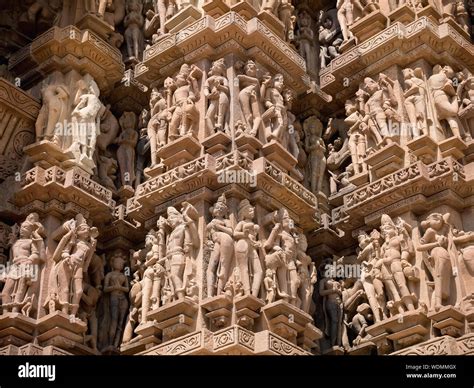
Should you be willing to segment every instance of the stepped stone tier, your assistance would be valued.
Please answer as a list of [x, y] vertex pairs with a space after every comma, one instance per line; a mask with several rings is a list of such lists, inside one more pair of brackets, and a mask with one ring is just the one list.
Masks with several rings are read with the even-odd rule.
[[0, 27], [0, 354], [9, 355], [368, 355], [421, 355], [474, 354], [474, 49], [472, 41], [473, 2], [467, 1], [405, 0], [20, 0], [1, 3]]

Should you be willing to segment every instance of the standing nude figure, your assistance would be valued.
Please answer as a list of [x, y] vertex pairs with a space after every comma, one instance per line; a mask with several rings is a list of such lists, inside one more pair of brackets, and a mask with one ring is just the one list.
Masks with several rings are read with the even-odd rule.
[[179, 300], [184, 298], [186, 294], [186, 288], [190, 277], [194, 275], [193, 261], [195, 257], [196, 251], [199, 247], [199, 237], [196, 224], [196, 210], [189, 203], [183, 203], [183, 209], [181, 213], [173, 207], [168, 207], [167, 212], [167, 223], [171, 229], [166, 246], [166, 255], [170, 265], [170, 271], [169, 275], [174, 292], [175, 298]]
[[[384, 242], [381, 247], [381, 251], [384, 263], [395, 282], [397, 291], [395, 295], [400, 297], [402, 302], [408, 311], [413, 311], [414, 309], [415, 295], [411, 294], [407, 286], [407, 283], [403, 269], [403, 262], [407, 262], [409, 256], [414, 252], [411, 252], [411, 247], [407, 245], [403, 237], [400, 233], [393, 221], [389, 216], [384, 214], [381, 218], [381, 225], [380, 230]], [[397, 302], [397, 297], [393, 300]]]
[[168, 93], [171, 94], [171, 89], [173, 89], [172, 98], [168, 105], [170, 111], [172, 115], [169, 125], [169, 131], [168, 136], [170, 141], [176, 140], [180, 137], [190, 134], [197, 138], [197, 129], [199, 118], [199, 111], [195, 104], [200, 98], [199, 86], [196, 77], [197, 68], [194, 66], [190, 66], [183, 64], [175, 78], [174, 82], [168, 81], [167, 84]]
[[451, 292], [451, 286], [455, 281], [455, 269], [457, 269], [457, 251], [454, 244], [452, 228], [449, 222], [450, 214], [431, 213], [421, 225], [425, 232], [420, 241], [421, 244], [417, 247], [417, 251], [427, 252], [430, 260], [434, 263], [434, 300], [431, 306], [437, 311], [444, 305], [446, 305]]
[[31, 213], [26, 218], [24, 222], [20, 224], [18, 239], [14, 231], [12, 238], [14, 239], [10, 252], [11, 260], [11, 266], [6, 276], [5, 285], [1, 293], [3, 313], [6, 313], [10, 311], [14, 313], [20, 312], [28, 317], [32, 306], [34, 295], [31, 295], [31, 291], [36, 282], [35, 276], [39, 275], [38, 266], [46, 260], [46, 252], [43, 237], [44, 229], [39, 221], [39, 217], [37, 213]]
[[431, 90], [433, 97], [434, 105], [437, 117], [440, 122], [444, 120], [446, 121], [453, 135], [457, 137], [461, 137], [461, 133], [458, 115], [459, 106], [458, 101], [458, 97], [454, 88], [452, 80], [454, 73], [450, 66], [441, 67], [440, 65], [436, 65], [433, 69], [433, 75], [428, 80], [428, 84]]
[[133, 186], [135, 179], [135, 150], [138, 139], [138, 134], [136, 130], [137, 122], [137, 118], [135, 112], [124, 112], [120, 118], [119, 121], [122, 130], [116, 142], [119, 146], [117, 152], [117, 158], [120, 169], [122, 186], [123, 185]]
[[[237, 75], [240, 84], [239, 101], [244, 119], [246, 124], [248, 133], [252, 136], [257, 136], [260, 127], [262, 122], [260, 108], [259, 104], [261, 97], [266, 94], [259, 89], [265, 91], [266, 85], [261, 87], [260, 88], [260, 83], [257, 77], [257, 68], [255, 62], [249, 60], [244, 66], [244, 74]], [[271, 79], [267, 78], [267, 84]]]
[[69, 97], [69, 93], [66, 87], [62, 85], [48, 85], [42, 89], [42, 106], [35, 124], [36, 138], [37, 141], [46, 140], [52, 141], [61, 146], [60, 141], [61, 135], [65, 136], [55, 129], [59, 127], [65, 130], [64, 126], [64, 122], [66, 119]]
[[367, 125], [363, 121], [363, 117], [357, 109], [355, 102], [352, 100], [346, 100], [345, 107], [347, 118], [343, 121], [349, 126], [348, 133], [349, 138], [348, 143], [354, 174], [355, 175], [367, 172], [367, 166], [364, 161], [366, 155], [367, 145], [367, 141], [365, 133], [367, 129]]
[[297, 305], [298, 289], [298, 277], [296, 265], [297, 254], [296, 233], [294, 226], [294, 221], [291, 219], [287, 210], [283, 208], [278, 211], [277, 217], [278, 221], [274, 226], [269, 236], [264, 245], [265, 250], [269, 253], [265, 257], [265, 261], [266, 267], [275, 271], [277, 280], [277, 290], [280, 297], [294, 305]]
[[123, 272], [124, 264], [125, 260], [122, 253], [119, 251], [114, 253], [111, 259], [112, 271], [105, 276], [104, 283], [104, 293], [109, 295], [109, 319], [108, 341], [109, 345], [118, 348], [119, 346], [123, 330], [123, 326], [127, 311], [128, 305], [128, 300], [127, 296], [129, 291], [128, 279]]
[[405, 105], [411, 126], [413, 138], [416, 138], [422, 135], [428, 135], [427, 110], [427, 92], [425, 83], [423, 79], [423, 72], [421, 68], [411, 69], [410, 67], [402, 70], [406, 88], [404, 92], [405, 101]]
[[142, 14], [142, 10], [143, 6], [139, 0], [127, 0], [127, 14], [124, 19], [123, 23], [125, 28], [124, 36], [127, 48], [128, 59], [139, 60], [143, 47], [143, 28], [145, 20]]
[[153, 88], [151, 93], [150, 102], [150, 119], [147, 126], [147, 134], [150, 142], [151, 162], [151, 166], [155, 166], [158, 162], [157, 155], [157, 151], [167, 143], [168, 129], [168, 123], [171, 117], [168, 109], [167, 102], [162, 93], [155, 88]]
[[224, 131], [229, 134], [228, 122], [229, 98], [229, 89], [224, 60], [222, 59], [213, 62], [204, 86], [204, 94], [208, 101], [208, 106], [205, 117], [206, 127], [206, 137], [211, 135], [215, 131]]
[[211, 208], [210, 212], [213, 218], [206, 227], [208, 236], [212, 246], [209, 263], [207, 271], [207, 293], [208, 297], [222, 294], [229, 277], [230, 273], [232, 259], [234, 255], [234, 250], [233, 231], [231, 222], [228, 218], [228, 209], [224, 193]]
[[342, 342], [343, 309], [342, 294], [342, 288], [340, 282], [331, 277], [324, 277], [319, 284], [319, 293], [323, 298], [323, 308], [325, 320], [325, 333], [329, 339], [331, 347], [337, 346], [341, 346]]
[[337, 16], [343, 37], [344, 42], [354, 38], [354, 34], [350, 31], [349, 27], [353, 24], [354, 20], [354, 7], [361, 4], [358, 2], [352, 2], [352, 0], [337, 0], [336, 9], [337, 7]]
[[322, 190], [323, 181], [326, 168], [326, 159], [325, 154], [326, 148], [322, 136], [322, 124], [315, 116], [311, 116], [304, 121], [303, 126], [305, 133], [305, 146], [308, 157], [308, 161], [310, 189], [313, 193], [317, 193]]
[[304, 233], [299, 233], [297, 239], [297, 258], [298, 272], [300, 283], [298, 291], [298, 294], [301, 301], [301, 308], [304, 312], [309, 313], [314, 285], [317, 280], [317, 273], [316, 268], [309, 255], [306, 253], [308, 245], [307, 239]]
[[257, 240], [257, 234], [259, 230], [259, 226], [253, 222], [254, 216], [254, 208], [246, 198], [239, 203], [238, 217], [239, 221], [234, 231], [235, 247], [235, 252], [236, 262], [240, 272], [240, 278], [243, 285], [245, 295], [251, 294], [257, 298], [260, 292], [260, 288], [263, 278], [263, 270], [259, 255], [257, 250], [261, 248], [261, 242]]

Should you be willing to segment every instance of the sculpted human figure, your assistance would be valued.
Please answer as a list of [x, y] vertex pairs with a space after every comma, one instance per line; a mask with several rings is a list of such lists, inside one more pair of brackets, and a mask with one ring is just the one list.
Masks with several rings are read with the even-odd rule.
[[240, 279], [242, 283], [245, 295], [252, 295], [258, 298], [263, 276], [263, 270], [258, 251], [261, 249], [261, 242], [257, 240], [257, 234], [259, 230], [259, 226], [253, 222], [254, 216], [254, 208], [246, 198], [239, 203], [238, 216], [239, 221], [234, 230], [235, 248], [235, 255], [236, 261], [240, 274]]
[[320, 53], [319, 57], [320, 61], [320, 69], [325, 68], [330, 61], [340, 55], [339, 52], [339, 47], [343, 40], [338, 36], [340, 33], [339, 29], [336, 27], [331, 17], [327, 16], [323, 18], [321, 15], [320, 20], [319, 35], [318, 35], [320, 46]]
[[465, 140], [468, 141], [472, 140], [474, 137], [474, 77], [469, 71], [465, 70], [461, 73], [462, 77], [462, 80], [459, 84], [456, 91], [458, 98], [460, 102], [459, 113], [459, 117], [465, 120], [466, 126]]
[[[337, 16], [343, 37], [344, 42], [354, 38], [353, 33], [348, 29], [354, 22], [354, 8], [361, 5], [359, 1], [354, 2], [351, 0], [337, 0], [336, 9], [337, 7]], [[359, 11], [363, 12], [363, 8], [359, 8]]]
[[35, 124], [36, 138], [37, 141], [46, 140], [52, 141], [60, 146], [61, 133], [54, 129], [63, 127], [65, 122], [68, 111], [69, 95], [67, 88], [63, 85], [47, 85], [42, 90], [42, 106]]
[[72, 120], [72, 143], [69, 150], [73, 152], [77, 161], [83, 161], [88, 163], [92, 163], [97, 137], [100, 133], [100, 118], [105, 108], [99, 99], [100, 91], [95, 81], [91, 79], [88, 84], [83, 79], [77, 82], [77, 91], [74, 102], [75, 106], [71, 114]]
[[377, 259], [376, 250], [380, 247], [378, 242], [379, 236], [378, 231], [374, 231], [369, 237], [365, 232], [361, 232], [358, 237], [359, 249], [357, 260], [362, 266], [361, 281], [368, 301], [376, 322], [378, 322], [386, 318], [386, 301], [384, 293], [384, 285], [382, 279], [381, 269], [382, 261]]
[[265, 261], [266, 267], [276, 272], [278, 296], [294, 305], [298, 305], [298, 292], [299, 282], [297, 270], [297, 235], [294, 226], [294, 221], [291, 219], [287, 210], [283, 208], [277, 212], [277, 221], [264, 245], [265, 251], [268, 252], [265, 256]]
[[117, 161], [115, 159], [104, 156], [99, 156], [97, 166], [99, 182], [104, 186], [113, 191], [115, 191], [116, 187], [114, 182], [116, 178], [116, 174], [118, 167]]
[[186, 289], [190, 277], [195, 275], [193, 266], [196, 252], [199, 247], [199, 237], [196, 224], [197, 212], [193, 206], [187, 203], [183, 203], [183, 209], [181, 213], [173, 207], [168, 207], [167, 212], [167, 223], [171, 229], [166, 246], [166, 254], [170, 264], [170, 278], [176, 299], [183, 299], [186, 294]]
[[76, 316], [83, 291], [83, 273], [87, 271], [90, 262], [96, 246], [96, 238], [98, 234], [97, 228], [89, 226], [82, 215], [78, 214], [75, 219], [72, 219], [65, 222], [62, 227], [65, 232], [54, 252], [52, 258], [55, 264], [50, 274], [48, 290], [48, 296], [46, 300], [45, 305], [49, 313], [53, 313], [59, 307], [63, 313]]
[[357, 314], [355, 314], [352, 320], [352, 329], [357, 333], [357, 337], [353, 340], [353, 346], [357, 346], [371, 338], [370, 334], [366, 333], [366, 329], [369, 325], [371, 316], [370, 311], [370, 306], [366, 303], [361, 303], [357, 308]]
[[295, 21], [296, 21], [296, 17], [294, 14], [294, 7], [291, 3], [291, 0], [280, 0], [280, 4], [278, 8], [278, 17], [284, 26], [284, 36], [286, 41], [293, 41], [294, 37], [294, 33], [293, 33]]
[[79, 311], [78, 314], [79, 317], [82, 321], [87, 322], [89, 333], [86, 337], [86, 343], [90, 343], [91, 348], [97, 351], [98, 323], [97, 315], [96, 311], [98, 302], [102, 294], [101, 286], [94, 286], [85, 281], [83, 283], [83, 293], [81, 298]]
[[240, 84], [239, 101], [246, 127], [247, 132], [252, 136], [257, 136], [262, 121], [259, 104], [261, 96], [265, 96], [266, 85], [270, 82], [270, 78], [265, 79], [266, 84], [261, 86], [257, 76], [257, 68], [255, 62], [248, 60], [244, 66], [244, 74], [240, 74], [237, 76]]
[[[148, 312], [154, 308], [158, 308], [161, 297], [161, 290], [163, 286], [165, 273], [164, 263], [166, 259], [165, 252], [165, 241], [161, 240], [158, 245], [158, 235], [152, 228], [147, 234], [145, 238], [145, 247], [141, 250], [134, 253], [135, 260], [143, 263], [143, 273], [141, 279], [141, 294], [142, 298], [141, 303], [141, 324], [147, 321]], [[160, 217], [160, 225], [165, 220]]]
[[135, 149], [138, 139], [138, 134], [136, 130], [137, 124], [137, 118], [135, 112], [124, 112], [119, 120], [120, 125], [122, 130], [116, 142], [118, 144], [117, 155], [118, 164], [120, 169], [122, 185], [126, 185], [133, 186], [135, 179]]
[[280, 5], [282, 2], [282, 0], [263, 0], [262, 2], [261, 9], [264, 11], [266, 11], [278, 17], [278, 9]]
[[111, 259], [112, 270], [105, 276], [104, 283], [104, 293], [109, 295], [109, 319], [108, 341], [109, 345], [116, 348], [119, 346], [122, 334], [123, 326], [128, 306], [128, 300], [127, 296], [129, 289], [128, 279], [123, 272], [125, 258], [122, 252], [118, 249], [113, 255]]
[[153, 0], [154, 5], [155, 13], [159, 15], [160, 23], [159, 31], [162, 36], [166, 33], [165, 25], [166, 21], [172, 17], [175, 13], [176, 1], [174, 0]]
[[37, 213], [30, 213], [22, 223], [19, 228], [14, 228], [12, 235], [12, 244], [10, 252], [10, 257], [11, 267], [6, 275], [5, 284], [1, 296], [3, 313], [11, 312], [16, 313], [20, 312], [24, 315], [29, 316], [32, 306], [34, 295], [31, 293], [39, 275], [39, 265], [43, 263], [46, 259], [45, 247], [43, 237], [44, 233], [44, 229], [42, 225], [39, 221], [39, 217]]
[[283, 96], [284, 90], [284, 79], [282, 74], [276, 74], [273, 78], [272, 83], [267, 86], [265, 91], [266, 91], [264, 98], [264, 106], [266, 110], [263, 115], [263, 120], [269, 120], [270, 124], [270, 133], [267, 133], [267, 141], [274, 139], [278, 141], [287, 150], [289, 146], [288, 119], [287, 105]]
[[206, 227], [208, 238], [211, 243], [212, 249], [210, 256], [207, 272], [207, 293], [208, 297], [222, 294], [230, 274], [231, 264], [234, 254], [234, 250], [233, 231], [231, 222], [228, 218], [228, 214], [229, 210], [227, 206], [225, 194], [218, 198], [214, 206], [210, 208], [210, 212], [213, 218]]
[[122, 340], [122, 344], [127, 344], [133, 341], [140, 339], [140, 336], [133, 338], [134, 330], [135, 328], [141, 320], [141, 314], [143, 313], [142, 306], [142, 285], [143, 275], [145, 270], [144, 265], [144, 255], [139, 253], [140, 251], [136, 252], [132, 250], [130, 252], [131, 269], [133, 272], [133, 278], [130, 283], [130, 290], [129, 294], [130, 306]]
[[[408, 311], [411, 311], [415, 309], [414, 304], [416, 300], [416, 296], [411, 294], [407, 286], [407, 281], [404, 272], [404, 267], [413, 253], [413, 246], [406, 240], [406, 236], [403, 236], [393, 221], [389, 216], [384, 214], [381, 218], [381, 225], [380, 230], [384, 242], [381, 247], [381, 251], [384, 264], [392, 275], [396, 285], [398, 293], [403, 303]], [[403, 225], [407, 227], [407, 223]]]
[[209, 71], [207, 80], [204, 85], [204, 94], [208, 101], [208, 105], [205, 117], [206, 127], [206, 137], [211, 135], [215, 131], [223, 131], [229, 134], [229, 119], [228, 115], [229, 111], [229, 88], [224, 60], [221, 59], [213, 62]]
[[457, 114], [458, 114], [459, 107], [457, 95], [453, 85], [452, 79], [455, 74], [450, 66], [441, 67], [439, 64], [433, 67], [433, 75], [427, 80], [433, 97], [434, 105], [437, 118], [440, 122], [444, 120], [446, 121], [454, 136], [461, 137], [461, 132]]
[[265, 277], [263, 281], [264, 286], [266, 293], [265, 301], [267, 305], [268, 304], [272, 303], [276, 300], [277, 292], [277, 283], [275, 271], [274, 271], [270, 269], [266, 269], [265, 273]]
[[311, 116], [304, 121], [303, 126], [305, 134], [305, 146], [308, 157], [309, 178], [310, 188], [313, 193], [317, 193], [322, 190], [322, 188], [326, 166], [326, 159], [325, 154], [326, 148], [322, 136], [323, 127], [321, 121], [314, 116]]
[[398, 8], [404, 4], [406, 3], [410, 4], [409, 1], [405, 0], [390, 0], [389, 2], [390, 10], [392, 11]]
[[297, 241], [297, 257], [298, 275], [300, 283], [298, 291], [299, 299], [301, 300], [301, 304], [300, 308], [305, 312], [309, 313], [313, 291], [314, 285], [317, 280], [317, 273], [316, 268], [310, 257], [306, 252], [308, 247], [307, 239], [304, 233], [299, 233], [296, 239]]
[[124, 35], [127, 48], [127, 54], [130, 59], [139, 60], [141, 53], [143, 50], [143, 33], [142, 29], [144, 25], [144, 19], [142, 12], [143, 4], [138, 0], [127, 0], [126, 6], [127, 14], [125, 17], [123, 22], [125, 29]]
[[168, 123], [171, 117], [171, 116], [167, 108], [167, 102], [161, 91], [160, 93], [157, 88], [153, 88], [151, 93], [150, 102], [150, 113], [151, 117], [147, 126], [147, 132], [150, 143], [151, 161], [151, 165], [154, 166], [158, 163], [156, 152], [167, 143], [168, 131]]
[[51, 27], [53, 25], [57, 23], [62, 6], [62, 1], [58, 0], [36, 0], [32, 1], [26, 2], [27, 10], [19, 16], [18, 22], [22, 29], [30, 33], [35, 31], [40, 33]]
[[420, 244], [417, 248], [418, 251], [427, 252], [429, 259], [434, 270], [433, 276], [434, 278], [434, 299], [431, 306], [437, 311], [443, 306], [447, 304], [447, 300], [450, 295], [451, 286], [455, 280], [455, 267], [457, 270], [457, 253], [453, 238], [452, 226], [449, 223], [450, 214], [431, 213], [425, 220], [421, 222], [421, 226], [425, 231], [422, 238], [420, 240]]
[[426, 85], [423, 79], [423, 72], [421, 68], [411, 69], [410, 67], [402, 70], [406, 89], [405, 87], [404, 95], [405, 99], [405, 105], [411, 126], [411, 131], [413, 138], [428, 134], [427, 111], [427, 94]]
[[139, 131], [139, 137], [136, 148], [136, 152], [137, 156], [135, 168], [135, 189], [140, 185], [144, 178], [144, 170], [150, 163], [151, 158], [150, 151], [150, 141], [147, 135], [147, 128], [149, 120], [149, 113], [147, 109], [143, 109], [139, 117], [138, 125]]
[[107, 105], [104, 110], [100, 118], [100, 133], [97, 137], [96, 142], [97, 148], [100, 154], [105, 154], [108, 152], [107, 148], [116, 138], [119, 132], [120, 126], [118, 121], [110, 109], [110, 105]]
[[[323, 299], [323, 309], [324, 313], [325, 329], [324, 331], [330, 342], [331, 347], [337, 346], [341, 346], [342, 342], [343, 307], [342, 296], [342, 288], [340, 282], [330, 276], [324, 276], [319, 283], [319, 293]], [[324, 275], [328, 275], [325, 271]], [[333, 271], [327, 271], [331, 273]]]
[[395, 110], [398, 104], [393, 88], [393, 81], [381, 73], [379, 76], [379, 82], [374, 81], [371, 77], [364, 78], [364, 88], [367, 98], [364, 105], [363, 110], [365, 114], [365, 120], [371, 129], [372, 133], [376, 135], [377, 142], [384, 140], [387, 142], [391, 142], [394, 135], [390, 130], [389, 125], [401, 121]]
[[178, 139], [180, 137], [191, 133], [195, 138], [197, 135], [197, 127], [199, 119], [199, 112], [195, 104], [200, 98], [199, 87], [196, 77], [197, 69], [194, 65], [190, 66], [184, 63], [175, 78], [174, 82], [168, 81], [168, 85], [165, 85], [169, 91], [173, 89], [172, 98], [168, 105], [172, 115], [169, 125], [169, 132], [168, 136], [170, 141]]
[[367, 125], [363, 121], [363, 117], [357, 109], [357, 107], [354, 101], [349, 99], [345, 102], [346, 118], [344, 122], [349, 126], [348, 133], [349, 138], [348, 143], [354, 175], [367, 172], [367, 167], [364, 161], [366, 155], [367, 145], [367, 141], [365, 133], [367, 129]]
[[311, 73], [317, 73], [317, 65], [316, 60], [317, 56], [314, 38], [314, 33], [312, 27], [312, 19], [310, 15], [307, 11], [303, 9], [299, 12], [297, 20], [298, 29], [296, 35], [296, 39], [298, 50], [300, 55], [305, 59], [308, 72]]

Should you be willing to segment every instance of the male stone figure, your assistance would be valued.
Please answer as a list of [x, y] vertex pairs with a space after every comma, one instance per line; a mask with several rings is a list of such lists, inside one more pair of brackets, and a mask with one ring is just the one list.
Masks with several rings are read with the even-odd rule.
[[6, 281], [2, 293], [2, 305], [4, 313], [11, 312], [16, 313], [20, 312], [25, 315], [29, 315], [31, 309], [34, 296], [31, 291], [39, 275], [39, 270], [38, 266], [46, 260], [46, 255], [43, 237], [44, 229], [39, 221], [39, 217], [37, 213], [30, 213], [19, 228], [19, 236], [12, 235], [14, 241], [11, 248], [11, 266], [6, 276]]
[[98, 234], [97, 228], [89, 226], [82, 215], [78, 214], [75, 219], [68, 220], [63, 224], [62, 228], [65, 232], [54, 252], [52, 258], [55, 264], [51, 271], [50, 276], [48, 290], [48, 294], [45, 306], [51, 314], [59, 307], [63, 313], [76, 316], [83, 291], [83, 273], [87, 271], [90, 262], [96, 246], [96, 238]]

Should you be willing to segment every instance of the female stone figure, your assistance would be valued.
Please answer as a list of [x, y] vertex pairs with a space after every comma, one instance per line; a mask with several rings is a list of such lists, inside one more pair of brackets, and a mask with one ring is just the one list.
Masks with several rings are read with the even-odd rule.
[[358, 235], [359, 249], [357, 260], [363, 266], [361, 277], [362, 284], [375, 320], [377, 322], [387, 318], [386, 311], [386, 301], [384, 293], [384, 287], [381, 276], [381, 269], [382, 261], [378, 260], [376, 251], [379, 247], [378, 243], [379, 233], [375, 230], [369, 237], [364, 231]]
[[319, 293], [323, 298], [323, 308], [325, 320], [325, 333], [329, 339], [331, 347], [337, 346], [341, 346], [342, 342], [343, 307], [342, 296], [342, 288], [340, 282], [334, 278], [329, 276], [327, 277], [323, 277], [319, 285]]
[[209, 240], [210, 240], [212, 247], [207, 273], [207, 277], [208, 297], [222, 294], [230, 274], [231, 264], [234, 253], [233, 231], [231, 222], [228, 218], [228, 209], [224, 193], [211, 208], [210, 212], [213, 218], [206, 228]]
[[[337, 0], [336, 9], [337, 7], [337, 16], [343, 37], [343, 41], [348, 41], [354, 37], [353, 33], [350, 31], [349, 27], [353, 24], [354, 20], [354, 6], [361, 4], [358, 2], [353, 2], [350, 0]], [[362, 9], [359, 10], [362, 11]]]
[[421, 68], [411, 69], [411, 68], [402, 69], [405, 81], [406, 89], [404, 92], [405, 104], [410, 122], [413, 138], [428, 134], [427, 113], [427, 105], [426, 86], [423, 78], [423, 72]]
[[461, 133], [458, 116], [457, 116], [459, 107], [458, 100], [453, 84], [452, 79], [454, 75], [453, 69], [449, 66], [440, 67], [440, 65], [436, 65], [433, 69], [433, 75], [428, 80], [428, 84], [431, 90], [433, 96], [433, 100], [437, 118], [440, 122], [445, 120], [452, 132], [453, 136], [461, 137]]
[[139, 0], [127, 0], [126, 8], [127, 12], [123, 22], [125, 29], [124, 35], [127, 48], [127, 52], [129, 59], [135, 60], [139, 60], [143, 47], [143, 34], [142, 29], [144, 25], [144, 18], [142, 14], [142, 10], [143, 6]]
[[46, 140], [53, 141], [61, 147], [60, 140], [65, 134], [58, 130], [59, 128], [65, 131], [64, 125], [68, 111], [69, 93], [66, 87], [62, 85], [48, 85], [42, 89], [42, 106], [35, 124], [36, 138], [37, 141]]
[[[381, 247], [381, 252], [384, 264], [395, 281], [397, 292], [396, 296], [400, 296], [402, 302], [405, 306], [407, 310], [411, 311], [415, 309], [414, 304], [416, 299], [415, 295], [411, 294], [407, 286], [407, 283], [403, 269], [403, 261], [408, 262], [409, 256], [413, 254], [412, 250], [412, 246], [408, 245], [403, 235], [401, 235], [394, 222], [389, 216], [384, 214], [381, 218], [381, 225], [380, 230], [384, 242]], [[398, 298], [395, 298], [395, 303]]]
[[265, 261], [266, 267], [275, 271], [277, 280], [277, 290], [280, 297], [292, 304], [297, 305], [297, 292], [299, 284], [296, 263], [297, 255], [296, 232], [294, 228], [294, 222], [290, 217], [287, 209], [279, 209], [277, 216], [277, 220], [268, 238], [265, 243], [264, 248], [268, 252], [265, 257]]
[[257, 240], [257, 234], [260, 227], [253, 222], [254, 216], [254, 208], [246, 198], [239, 203], [238, 217], [239, 221], [234, 231], [235, 247], [235, 252], [236, 262], [240, 272], [240, 278], [243, 285], [245, 295], [251, 294], [257, 298], [259, 295], [260, 288], [263, 278], [263, 270], [259, 255], [257, 250], [261, 248], [261, 242]]
[[456, 261], [457, 257], [457, 252], [453, 240], [452, 228], [449, 222], [450, 214], [431, 213], [420, 225], [425, 230], [424, 234], [420, 241], [421, 244], [417, 247], [417, 251], [427, 252], [431, 261], [434, 265], [434, 300], [432, 306], [437, 312], [443, 305], [446, 305], [450, 295], [450, 291], [454, 276], [453, 269], [457, 267]]
[[457, 89], [457, 95], [460, 102], [459, 112], [459, 117], [464, 120], [466, 127], [465, 140], [468, 141], [472, 140], [474, 137], [474, 77], [471, 73], [465, 70], [461, 73], [463, 78]]
[[100, 91], [95, 81], [91, 79], [88, 86], [84, 80], [80, 80], [77, 84], [78, 88], [74, 102], [75, 106], [71, 114], [73, 130], [72, 133], [72, 143], [69, 150], [73, 152], [77, 161], [92, 165], [93, 163], [93, 155], [95, 150], [96, 140], [100, 132], [100, 121], [101, 113], [105, 108], [99, 99]]
[[299, 12], [297, 20], [298, 30], [296, 35], [296, 39], [299, 53], [305, 60], [308, 71], [310, 73], [316, 74], [317, 70], [316, 57], [316, 49], [314, 41], [314, 33], [311, 27], [312, 20], [310, 14], [304, 9]]
[[205, 117], [206, 125], [206, 137], [211, 135], [215, 131], [222, 131], [229, 133], [228, 123], [229, 97], [229, 89], [224, 60], [221, 59], [213, 62], [207, 79], [204, 86], [204, 94], [208, 100], [208, 106]]
[[174, 80], [170, 79], [165, 80], [165, 88], [167, 89], [168, 95], [173, 97], [168, 102], [169, 111], [173, 113], [169, 124], [169, 130], [168, 137], [170, 141], [175, 140], [182, 136], [190, 134], [197, 138], [197, 127], [199, 119], [199, 112], [195, 104], [200, 98], [199, 86], [196, 77], [199, 70], [194, 65], [190, 66], [184, 63], [180, 69]]
[[121, 181], [122, 185], [133, 186], [135, 179], [135, 149], [138, 139], [138, 134], [136, 130], [137, 122], [137, 118], [134, 112], [124, 112], [120, 118], [119, 121], [122, 130], [116, 142], [119, 146], [117, 152], [117, 158], [121, 174]]
[[141, 297], [142, 295], [141, 305], [142, 309], [140, 323], [146, 323], [148, 313], [151, 309], [159, 307], [161, 296], [161, 291], [164, 281], [165, 269], [163, 265], [165, 260], [163, 240], [159, 246], [156, 231], [151, 229], [147, 234], [145, 238], [145, 247], [139, 251], [134, 253], [135, 260], [143, 263], [143, 273], [141, 277]]
[[151, 93], [150, 102], [150, 113], [151, 117], [147, 126], [147, 132], [150, 143], [151, 161], [151, 165], [154, 166], [158, 163], [156, 152], [167, 143], [168, 124], [170, 117], [170, 113], [169, 113], [166, 100], [161, 92], [157, 88], [153, 88]]
[[268, 120], [270, 124], [270, 132], [266, 134], [267, 141], [274, 139], [278, 141], [287, 150], [289, 145], [288, 120], [288, 116], [287, 107], [283, 96], [284, 80], [282, 74], [276, 74], [273, 78], [272, 82], [266, 88], [264, 98], [264, 105], [266, 109], [262, 117], [264, 120]]
[[[257, 68], [255, 62], [249, 60], [244, 66], [244, 74], [237, 75], [240, 84], [239, 101], [244, 119], [247, 127], [246, 130], [252, 136], [257, 136], [260, 127], [262, 122], [259, 104], [261, 97], [266, 94], [261, 92], [267, 87], [262, 85], [262, 89], [261, 91], [260, 83], [257, 77]], [[270, 83], [270, 78], [266, 78], [266, 84]]]
[[298, 275], [300, 283], [299, 285], [298, 294], [301, 301], [301, 309], [306, 312], [309, 313], [313, 291], [313, 287], [317, 280], [317, 273], [316, 268], [309, 255], [305, 254], [308, 246], [307, 239], [304, 233], [299, 233], [297, 239], [297, 257]]
[[343, 121], [349, 125], [348, 133], [349, 137], [348, 144], [351, 157], [354, 175], [367, 172], [367, 166], [364, 161], [366, 155], [367, 145], [367, 141], [365, 133], [368, 126], [363, 121], [363, 117], [357, 109], [354, 100], [346, 100], [345, 107], [347, 118]]
[[325, 154], [326, 148], [322, 136], [322, 124], [315, 116], [311, 116], [304, 121], [303, 126], [305, 133], [305, 146], [308, 156], [308, 161], [310, 188], [313, 193], [317, 193], [322, 190], [324, 175], [326, 167], [326, 159]]
[[124, 275], [123, 270], [125, 260], [121, 251], [116, 251], [111, 259], [112, 271], [105, 276], [104, 285], [104, 294], [110, 294], [109, 305], [109, 319], [108, 341], [109, 345], [118, 348], [121, 338], [124, 320], [125, 319], [128, 305], [128, 300], [127, 295], [129, 291], [129, 286], [127, 277]]

